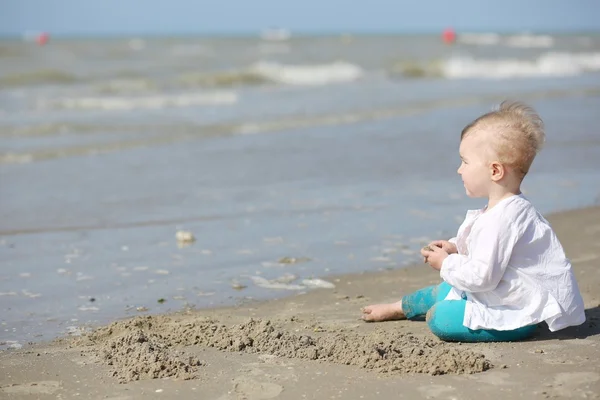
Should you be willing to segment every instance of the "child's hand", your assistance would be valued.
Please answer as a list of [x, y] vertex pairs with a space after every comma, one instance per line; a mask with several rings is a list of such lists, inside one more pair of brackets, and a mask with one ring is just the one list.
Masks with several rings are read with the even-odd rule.
[[440, 247], [434, 246], [426, 246], [420, 251], [424, 258], [424, 261], [429, 264], [433, 268], [439, 271], [445, 258], [449, 255], [445, 250]]
[[458, 251], [456, 245], [448, 241], [444, 240], [435, 240], [435, 241], [430, 242], [429, 247], [433, 248], [434, 247], [438, 247], [440, 248], [449, 254], [453, 254], [458, 253]]

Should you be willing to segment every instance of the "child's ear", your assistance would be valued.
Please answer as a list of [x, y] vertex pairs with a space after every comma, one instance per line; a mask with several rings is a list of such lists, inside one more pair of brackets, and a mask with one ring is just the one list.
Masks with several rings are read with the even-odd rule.
[[502, 179], [504, 176], [506, 172], [504, 165], [497, 161], [495, 161], [490, 164], [490, 173], [492, 181], [496, 182]]

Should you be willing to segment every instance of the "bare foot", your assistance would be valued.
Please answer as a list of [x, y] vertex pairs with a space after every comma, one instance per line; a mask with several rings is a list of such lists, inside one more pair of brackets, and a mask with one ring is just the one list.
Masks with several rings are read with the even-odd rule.
[[380, 322], [384, 321], [393, 320], [406, 319], [405, 315], [402, 310], [401, 301], [394, 303], [382, 304], [370, 305], [363, 308], [362, 311], [363, 314], [361, 318], [367, 322]]

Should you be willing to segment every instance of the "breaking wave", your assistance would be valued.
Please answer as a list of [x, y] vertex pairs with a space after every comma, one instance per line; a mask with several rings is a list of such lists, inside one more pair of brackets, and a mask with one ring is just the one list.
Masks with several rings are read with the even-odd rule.
[[600, 72], [600, 53], [566, 53], [550, 52], [541, 55], [537, 58], [532, 60], [512, 59], [480, 59], [469, 57], [455, 57], [447, 60], [431, 61], [425, 63], [401, 62], [392, 66], [388, 72], [392, 75], [401, 75], [406, 78], [441, 77], [451, 79], [480, 78], [489, 79], [501, 79], [527, 77], [570, 76], [579, 75], [590, 72]]
[[210, 73], [187, 73], [179, 77], [179, 82], [191, 86], [208, 86], [217, 87], [230, 86], [274, 84], [315, 86], [354, 81], [362, 77], [364, 73], [360, 67], [350, 63], [341, 61], [327, 64], [301, 65], [291, 65], [261, 61], [241, 70], [225, 71]]
[[268, 83], [270, 81], [256, 72], [249, 69], [249, 70], [230, 71], [216, 72], [212, 73], [198, 72], [187, 73], [182, 75], [178, 78], [178, 83], [182, 84], [189, 87], [226, 87], [259, 85]]
[[[168, 129], [163, 126], [158, 127], [157, 135], [145, 135], [140, 138], [126, 139], [105, 143], [92, 143], [79, 146], [42, 149], [33, 151], [0, 153], [0, 164], [9, 164], [28, 163], [45, 160], [75, 156], [92, 155], [143, 147], [169, 144], [214, 136], [260, 134], [282, 132], [298, 129], [315, 127], [336, 126], [383, 119], [422, 114], [435, 109], [470, 106], [485, 103], [504, 101], [505, 95], [453, 97], [447, 99], [429, 100], [408, 105], [404, 104], [388, 108], [379, 108], [309, 116], [305, 115], [297, 115], [267, 120], [249, 121], [211, 125], [203, 125], [201, 130], [196, 124], [186, 125], [176, 125]], [[50, 135], [67, 131], [73, 132], [83, 130], [114, 131], [116, 127], [75, 125], [63, 127], [55, 124], [48, 126], [40, 126], [24, 127], [18, 132], [11, 131], [9, 127], [6, 132], [0, 132], [7, 136], [26, 135]], [[545, 90], [521, 94], [520, 98], [526, 100], [556, 98], [572, 96], [599, 96], [600, 87], [584, 88], [554, 91]], [[145, 125], [133, 125], [126, 128], [132, 132], [145, 132], [153, 128]], [[117, 131], [123, 130], [124, 126], [118, 126]]]
[[57, 109], [117, 110], [150, 109], [157, 109], [179, 107], [220, 105], [229, 105], [238, 102], [238, 95], [234, 92], [213, 92], [211, 93], [162, 95], [127, 97], [123, 96], [97, 97], [70, 97], [48, 100], [40, 100], [38, 103], [38, 108], [45, 109], [50, 108]]
[[261, 62], [254, 65], [253, 68], [257, 73], [271, 81], [284, 84], [293, 85], [324, 85], [334, 83], [347, 82], [357, 80], [363, 76], [363, 70], [359, 67], [350, 63], [340, 61], [328, 64], [306, 65], [288, 65], [266, 62]]
[[457, 41], [464, 44], [481, 46], [500, 45], [516, 48], [549, 48], [554, 46], [554, 37], [547, 35], [534, 35], [526, 34], [507, 36], [502, 36], [496, 33], [462, 33], [458, 36]]
[[600, 53], [582, 53], [578, 54], [553, 52], [544, 54], [532, 61], [513, 59], [487, 60], [481, 60], [469, 58], [456, 58], [448, 60], [443, 66], [443, 75], [448, 78], [501, 78], [528, 77], [559, 76], [568, 76], [579, 75], [588, 72], [600, 71]]

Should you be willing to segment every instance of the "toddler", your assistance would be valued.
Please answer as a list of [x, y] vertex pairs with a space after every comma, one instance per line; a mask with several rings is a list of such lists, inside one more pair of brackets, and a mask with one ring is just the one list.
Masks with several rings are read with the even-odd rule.
[[461, 161], [458, 171], [468, 196], [487, 199], [487, 204], [482, 210], [469, 210], [454, 239], [434, 241], [420, 251], [426, 262], [434, 269], [439, 271], [443, 282], [405, 296], [397, 303], [371, 305], [363, 308], [362, 319], [369, 322], [406, 318], [411, 319], [425, 315], [428, 326], [434, 334], [443, 340], [467, 342], [490, 341], [515, 341], [525, 339], [533, 334], [538, 324], [545, 321], [552, 332], [585, 322], [583, 301], [569, 261], [566, 257], [561, 244], [549, 224], [521, 192], [520, 186], [545, 138], [543, 122], [532, 108], [520, 102], [503, 102], [498, 109], [483, 115], [465, 127], [462, 132], [459, 152]]

